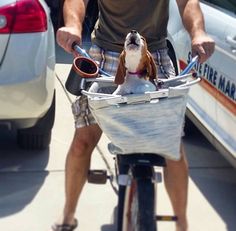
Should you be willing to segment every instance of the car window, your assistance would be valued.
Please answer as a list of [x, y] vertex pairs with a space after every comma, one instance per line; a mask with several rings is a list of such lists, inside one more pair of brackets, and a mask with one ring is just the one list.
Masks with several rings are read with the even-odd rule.
[[236, 14], [236, 1], [234, 0], [205, 0], [205, 1], [213, 4], [220, 7], [230, 11]]

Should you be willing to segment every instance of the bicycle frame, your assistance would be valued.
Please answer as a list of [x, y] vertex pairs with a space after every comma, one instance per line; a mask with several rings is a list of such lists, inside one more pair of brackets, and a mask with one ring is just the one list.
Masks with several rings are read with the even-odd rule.
[[[117, 231], [140, 230], [157, 230], [156, 223], [156, 212], [155, 207], [156, 203], [156, 183], [161, 181], [161, 174], [154, 171], [154, 166], [165, 166], [165, 159], [162, 157], [155, 154], [132, 154], [130, 155], [117, 155], [116, 159], [117, 167], [117, 172], [119, 188], [118, 201], [117, 229]], [[135, 197], [138, 197], [138, 201], [135, 201]], [[134, 217], [138, 219], [134, 221]], [[138, 230], [136, 226], [140, 227]]]

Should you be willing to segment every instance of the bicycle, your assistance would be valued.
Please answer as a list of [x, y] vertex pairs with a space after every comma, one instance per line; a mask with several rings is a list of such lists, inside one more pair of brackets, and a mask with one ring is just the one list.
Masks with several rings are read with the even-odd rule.
[[[129, 138], [140, 131], [139, 123], [140, 118], [134, 118], [139, 122], [134, 125], [129, 120], [127, 123], [127, 114], [134, 112], [130, 108], [140, 107], [141, 104], [145, 109], [152, 110], [156, 107], [161, 108], [167, 113], [169, 109], [173, 115], [171, 105], [181, 104], [179, 110], [174, 112], [179, 115], [168, 116], [168, 123], [176, 122], [175, 119], [183, 120], [185, 110], [187, 101], [187, 93], [190, 86], [199, 82], [200, 77], [187, 83], [185, 79], [190, 76], [195, 77], [190, 71], [197, 61], [196, 56], [183, 72], [178, 76], [174, 78], [166, 80], [160, 80], [159, 85], [163, 88], [155, 92], [149, 92], [140, 95], [118, 96], [105, 93], [98, 93], [100, 83], [107, 85], [112, 85], [113, 78], [102, 71], [97, 69], [96, 63], [90, 60], [89, 56], [75, 44], [73, 48], [87, 57], [81, 60], [77, 63], [80, 69], [84, 68], [96, 73], [100, 72], [100, 77], [88, 76], [81, 78], [77, 84], [79, 90], [78, 94], [83, 94], [88, 97], [90, 108], [95, 118], [102, 129], [112, 142], [108, 147], [109, 151], [115, 155], [115, 177], [110, 177], [111, 182], [115, 179], [118, 184], [118, 196], [117, 231], [157, 231], [156, 220], [173, 221], [177, 221], [177, 216], [156, 216], [156, 193], [157, 195], [156, 183], [160, 182], [161, 175], [154, 170], [155, 166], [165, 167], [165, 158], [179, 159], [179, 152], [180, 138], [182, 130], [182, 124], [173, 123], [170, 129], [175, 129], [175, 137], [170, 137], [167, 131], [164, 138], [172, 139], [172, 145], [158, 144], [149, 141], [147, 148], [143, 147], [143, 141], [139, 146], [136, 142], [137, 150], [133, 145], [129, 145], [126, 139], [122, 137], [124, 133], [123, 129], [128, 127]], [[88, 181], [92, 183], [105, 183], [108, 177], [106, 170], [90, 170], [88, 177]], [[152, 134], [146, 129], [145, 134], [157, 138], [158, 134], [163, 137], [163, 133], [166, 133], [165, 128], [158, 124], [159, 132]], [[99, 83], [96, 87], [88, 91], [87, 86], [94, 82]], [[108, 124], [107, 121], [115, 121], [115, 125]], [[71, 79], [76, 74], [72, 69]], [[119, 132], [122, 135], [117, 135], [117, 128]], [[73, 88], [73, 94], [75, 89]]]

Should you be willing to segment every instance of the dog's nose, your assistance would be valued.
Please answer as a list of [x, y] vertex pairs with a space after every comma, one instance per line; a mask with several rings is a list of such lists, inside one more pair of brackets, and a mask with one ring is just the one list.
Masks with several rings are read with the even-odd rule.
[[135, 30], [131, 30], [131, 32], [129, 33], [133, 34], [137, 34], [137, 31]]

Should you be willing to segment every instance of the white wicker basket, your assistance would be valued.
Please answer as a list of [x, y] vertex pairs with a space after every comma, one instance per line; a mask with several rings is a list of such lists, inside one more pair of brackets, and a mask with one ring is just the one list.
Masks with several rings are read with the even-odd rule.
[[184, 116], [186, 108], [189, 86], [178, 87], [171, 87], [159, 91], [151, 92], [147, 92], [144, 94], [135, 94], [123, 96], [115, 96], [108, 94], [95, 93], [84, 91], [83, 94], [87, 95], [91, 111], [99, 125], [112, 143], [109, 147], [110, 151], [116, 154], [149, 153], [155, 153], [163, 156], [169, 159], [178, 160], [180, 157], [180, 144], [184, 120]]

